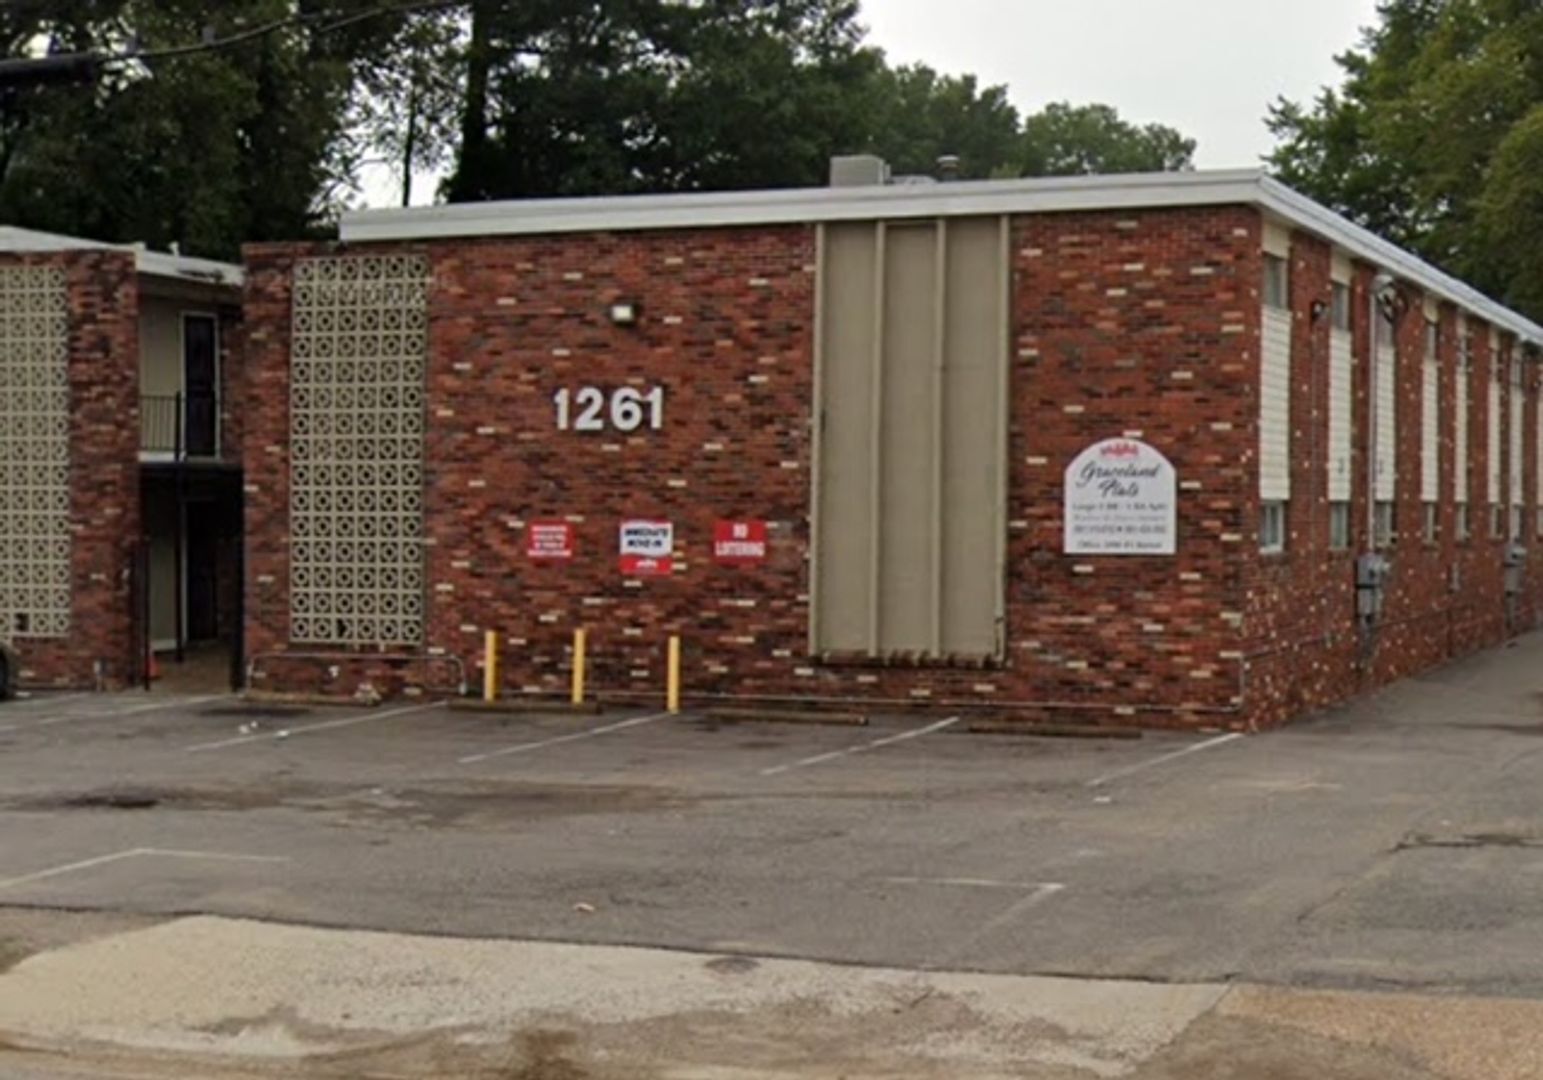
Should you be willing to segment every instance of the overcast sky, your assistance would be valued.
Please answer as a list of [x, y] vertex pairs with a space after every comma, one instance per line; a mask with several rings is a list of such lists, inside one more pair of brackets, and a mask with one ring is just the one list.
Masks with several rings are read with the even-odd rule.
[[[974, 72], [985, 85], [1005, 84], [1020, 111], [1034, 111], [1051, 101], [1113, 104], [1129, 121], [1169, 123], [1198, 141], [1197, 166], [1204, 168], [1253, 167], [1272, 144], [1262, 119], [1274, 98], [1310, 99], [1321, 86], [1340, 81], [1333, 57], [1358, 42], [1360, 28], [1373, 23], [1376, 0], [863, 0], [863, 19], [870, 29], [869, 41], [885, 50], [893, 64], [923, 62], [947, 74]], [[365, 202], [373, 206], [392, 205], [396, 189], [386, 170], [370, 170], [365, 180]], [[414, 201], [430, 201], [436, 182], [425, 177]]]
[[924, 62], [943, 72], [973, 72], [986, 84], [1005, 84], [1020, 111], [1035, 111], [1051, 100], [1113, 104], [1127, 119], [1170, 124], [1198, 141], [1197, 163], [1201, 168], [1252, 167], [1272, 144], [1262, 121], [1269, 103], [1279, 96], [1308, 100], [1323, 84], [1338, 84], [1340, 73], [1332, 58], [1359, 41], [1359, 29], [1374, 23], [1375, 0], [864, 0], [863, 8], [872, 42], [887, 51], [892, 63]]

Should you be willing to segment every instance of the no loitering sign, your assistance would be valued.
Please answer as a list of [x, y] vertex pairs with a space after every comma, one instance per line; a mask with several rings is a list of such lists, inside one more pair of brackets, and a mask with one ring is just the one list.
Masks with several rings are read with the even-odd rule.
[[714, 561], [721, 565], [752, 565], [764, 562], [767, 555], [767, 523], [763, 521], [736, 521], [720, 520], [715, 523], [713, 553]]

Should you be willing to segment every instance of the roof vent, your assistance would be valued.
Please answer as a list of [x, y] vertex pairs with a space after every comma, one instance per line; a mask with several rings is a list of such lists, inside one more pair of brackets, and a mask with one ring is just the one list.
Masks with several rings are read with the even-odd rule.
[[940, 182], [948, 182], [957, 181], [960, 177], [961, 163], [960, 156], [953, 154], [943, 154], [936, 159], [937, 177]]
[[864, 155], [834, 156], [830, 162], [830, 187], [880, 186], [889, 182], [890, 172], [888, 164], [877, 155]]

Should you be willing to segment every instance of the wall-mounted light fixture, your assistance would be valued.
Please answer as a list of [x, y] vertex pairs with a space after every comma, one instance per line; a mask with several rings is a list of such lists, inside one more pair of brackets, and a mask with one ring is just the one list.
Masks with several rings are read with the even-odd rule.
[[636, 301], [625, 300], [612, 302], [609, 307], [609, 317], [613, 324], [621, 326], [628, 326], [635, 325], [640, 315], [640, 306]]

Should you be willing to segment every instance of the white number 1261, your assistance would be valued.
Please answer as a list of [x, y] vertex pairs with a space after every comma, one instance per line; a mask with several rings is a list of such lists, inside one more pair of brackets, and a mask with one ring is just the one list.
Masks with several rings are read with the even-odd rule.
[[604, 390], [586, 385], [574, 391], [562, 387], [554, 396], [557, 430], [602, 431], [609, 427], [624, 432], [636, 431], [646, 420], [651, 430], [661, 430], [663, 421], [664, 387], [657, 386], [645, 392], [629, 387], [613, 390], [608, 399]]

